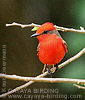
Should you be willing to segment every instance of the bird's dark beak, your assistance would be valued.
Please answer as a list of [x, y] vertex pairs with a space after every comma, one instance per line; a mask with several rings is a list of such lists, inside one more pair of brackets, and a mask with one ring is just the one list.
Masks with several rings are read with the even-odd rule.
[[36, 34], [36, 33], [30, 36], [32, 37], [36, 37], [40, 35], [41, 34]]

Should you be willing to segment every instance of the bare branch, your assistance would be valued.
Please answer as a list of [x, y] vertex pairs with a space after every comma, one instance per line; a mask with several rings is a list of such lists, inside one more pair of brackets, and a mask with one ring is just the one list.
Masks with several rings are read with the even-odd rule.
[[[15, 89], [12, 90], [6, 93], [0, 95], [0, 98], [8, 95], [20, 90], [21, 89], [25, 88], [34, 83], [34, 81], [30, 81], [26, 83], [25, 84], [15, 88]], [[38, 78], [46, 76], [48, 73], [46, 71], [45, 73], [38, 76], [37, 75]]]
[[[66, 28], [58, 26], [55, 25], [56, 29], [60, 31], [67, 32], [73, 32], [85, 34], [85, 32], [84, 28], [81, 28], [80, 26], [80, 30], [71, 28]], [[39, 27], [40, 25], [32, 23], [33, 24], [29, 24], [25, 25], [14, 22], [11, 24], [6, 24], [6, 26], [20, 26], [21, 28], [30, 27], [35, 27], [35, 26]]]
[[15, 80], [26, 81], [26, 82], [29, 81], [40, 82], [53, 83], [72, 83], [81, 84], [85, 84], [85, 80], [81, 79], [77, 79], [65, 78], [43, 78], [35, 77], [37, 78], [33, 77], [25, 77], [14, 75], [12, 75], [0, 74], [0, 78], [3, 78]]
[[[83, 49], [77, 54], [73, 57], [69, 59], [63, 63], [59, 65], [59, 69], [60, 69], [73, 61], [77, 59], [82, 55], [85, 53], [85, 48]], [[33, 81], [29, 81], [29, 82], [14, 89], [6, 93], [0, 95], [0, 97], [3, 97], [13, 93], [20, 90], [21, 89], [25, 88], [35, 82]], [[40, 78], [44, 77], [49, 73], [47, 72], [46, 72], [34, 78], [37, 79], [35, 78]], [[81, 80], [73, 82], [78, 84], [79, 83], [83, 83], [84, 85], [85, 80]], [[2, 78], [1, 74], [0, 77]], [[10, 79], [12, 79], [11, 76]], [[5, 78], [6, 78], [6, 77], [5, 76]], [[53, 79], [53, 81], [54, 81], [54, 80]], [[58, 79], [58, 81], [59, 81], [59, 80]], [[64, 80], [63, 81], [64, 83]], [[71, 81], [72, 81], [72, 80], [71, 79]], [[70, 82], [70, 81], [69, 80], [69, 82]]]
[[32, 27], [38, 26], [37, 27], [41, 26], [33, 23], [26, 25], [21, 24], [14, 22], [11, 24], [6, 24], [7, 28], [9, 26], [20, 26], [21, 28]]
[[70, 63], [77, 59], [84, 54], [85, 54], [85, 48], [83, 48], [79, 53], [74, 56], [70, 58], [66, 61], [59, 65], [59, 69], [60, 69]]
[[72, 85], [80, 89], [85, 89], [85, 87], [77, 85], [78, 84], [74, 84]]

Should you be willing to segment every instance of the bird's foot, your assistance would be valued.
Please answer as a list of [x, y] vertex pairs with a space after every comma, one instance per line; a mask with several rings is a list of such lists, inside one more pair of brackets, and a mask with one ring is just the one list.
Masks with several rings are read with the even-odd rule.
[[45, 73], [47, 65], [45, 63], [44, 65], [44, 69], [43, 67], [42, 73]]
[[55, 68], [56, 66], [56, 72], [58, 69], [58, 64], [54, 65]]
[[52, 74], [50, 73], [52, 73], [50, 69], [48, 67], [47, 69], [48, 74], [52, 79]]
[[52, 75], [51, 74], [55, 72], [57, 69], [58, 71], [58, 65], [57, 64], [55, 65], [49, 65], [45, 64], [43, 69], [42, 73], [45, 73], [47, 71], [50, 76], [52, 77]]
[[50, 68], [52, 74], [53, 73], [54, 73], [56, 69], [57, 68], [53, 65], [51, 69]]

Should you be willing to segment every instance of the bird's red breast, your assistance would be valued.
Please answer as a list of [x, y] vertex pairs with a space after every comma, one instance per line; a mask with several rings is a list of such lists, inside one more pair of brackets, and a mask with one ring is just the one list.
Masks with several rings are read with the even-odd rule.
[[41, 62], [45, 64], [52, 65], [57, 64], [62, 60], [65, 55], [65, 50], [64, 45], [62, 39], [55, 34], [51, 34], [47, 33], [49, 34], [43, 35], [38, 37], [39, 41], [39, 48], [38, 55]]

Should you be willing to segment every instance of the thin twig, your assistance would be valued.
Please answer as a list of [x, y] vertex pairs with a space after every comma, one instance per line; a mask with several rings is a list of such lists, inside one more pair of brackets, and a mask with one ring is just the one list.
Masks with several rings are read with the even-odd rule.
[[[85, 34], [85, 32], [84, 28], [81, 28], [80, 26], [80, 30], [71, 28], [66, 28], [58, 26], [55, 25], [56, 29], [60, 31], [67, 32], [73, 32]], [[21, 28], [30, 27], [35, 27], [35, 26], [39, 27], [40, 25], [32, 23], [33, 24], [29, 24], [25, 25], [14, 22], [11, 24], [6, 24], [6, 26], [20, 26]]]
[[80, 89], [85, 89], [85, 87], [84, 86], [80, 86], [76, 84], [74, 84], [72, 85]]
[[6, 24], [7, 28], [9, 26], [20, 26], [21, 28], [32, 27], [36, 27], [34, 26], [38, 27], [41, 26], [33, 23], [25, 25], [14, 22], [11, 24]]
[[85, 49], [84, 47], [81, 51], [74, 56], [70, 58], [66, 61], [59, 65], [59, 69], [60, 69], [70, 63], [77, 59], [84, 54], [85, 54]]
[[[63, 63], [59, 65], [59, 69], [60, 69], [73, 61], [77, 59], [82, 55], [85, 53], [85, 48], [83, 48], [80, 52], [73, 57], [69, 59]], [[0, 95], [0, 97], [3, 97], [13, 93], [20, 90], [21, 89], [25, 88], [35, 82], [33, 81], [29, 81], [29, 82], [14, 89], [6, 93]], [[37, 77], [38, 78], [40, 78], [45, 76], [49, 73], [47, 72], [46, 72], [38, 76]], [[35, 77], [35, 78], [36, 78], [36, 77]]]
[[43, 78], [35, 77], [37, 78], [33, 77], [25, 77], [14, 75], [12, 75], [0, 74], [0, 78], [3, 78], [15, 80], [26, 81], [26, 82], [29, 81], [40, 82], [53, 83], [72, 83], [81, 84], [85, 84], [85, 80], [83, 79], [78, 79], [64, 78]]

